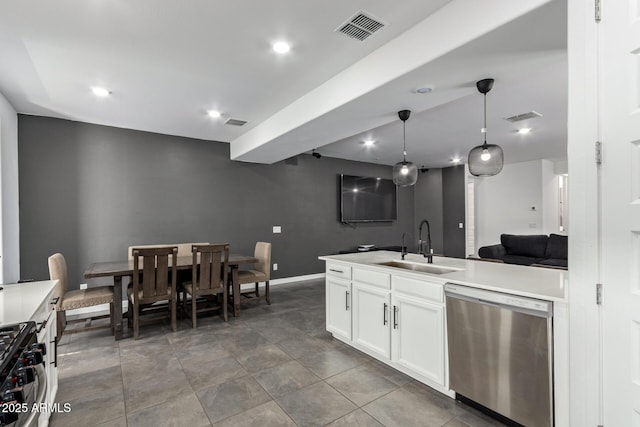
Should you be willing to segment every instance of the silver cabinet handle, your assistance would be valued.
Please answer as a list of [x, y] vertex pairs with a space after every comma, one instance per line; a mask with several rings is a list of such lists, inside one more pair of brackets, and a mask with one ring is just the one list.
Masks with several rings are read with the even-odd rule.
[[348, 291], [347, 291], [345, 293], [345, 309], [348, 310], [349, 310], [349, 296], [350, 292]]
[[388, 306], [387, 303], [384, 303], [383, 308], [383, 325], [387, 325], [388, 322], [387, 317], [387, 310]]
[[330, 271], [338, 273], [344, 273], [344, 271], [330, 268], [329, 271]]
[[394, 329], [397, 329], [398, 325], [397, 315], [398, 313], [398, 307], [394, 305], [393, 308], [393, 314], [394, 314], [393, 318], [394, 326], [393, 324]]

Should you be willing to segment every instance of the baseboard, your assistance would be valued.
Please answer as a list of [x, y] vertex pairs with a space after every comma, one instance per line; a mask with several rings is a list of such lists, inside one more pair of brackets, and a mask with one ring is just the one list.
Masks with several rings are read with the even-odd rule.
[[[95, 306], [76, 309], [66, 311], [67, 320], [75, 320], [108, 314], [109, 314], [109, 304], [104, 304]], [[274, 286], [291, 283], [303, 281], [322, 279], [325, 277], [325, 273], [318, 273], [314, 274], [295, 276], [270, 280], [270, 286]], [[128, 306], [128, 301], [123, 299], [122, 304], [124, 314], [127, 310]]]
[[311, 280], [322, 279], [325, 277], [325, 273], [315, 273], [317, 274], [312, 274], [297, 276], [275, 279], [270, 280], [270, 286], [291, 283], [301, 281], [306, 281]]

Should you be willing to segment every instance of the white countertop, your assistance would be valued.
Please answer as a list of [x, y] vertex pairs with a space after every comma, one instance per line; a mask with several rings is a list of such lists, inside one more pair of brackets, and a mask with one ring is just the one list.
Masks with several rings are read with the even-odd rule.
[[[433, 256], [433, 265], [461, 269], [453, 272], [441, 274], [432, 274], [379, 265], [378, 263], [395, 260], [400, 261], [401, 257], [399, 252], [385, 251], [372, 251], [347, 254], [323, 256], [318, 258], [327, 261], [360, 264], [368, 267], [382, 270], [388, 273], [436, 278], [449, 282], [490, 290], [551, 301], [562, 302], [566, 303], [568, 295], [568, 272], [564, 270], [526, 266], [453, 258]], [[427, 264], [427, 260], [422, 255], [414, 254], [406, 254], [405, 261]]]
[[26, 321], [31, 319], [45, 299], [57, 284], [58, 280], [50, 280], [46, 281], [29, 282], [18, 284], [6, 284], [0, 285], [4, 289], [0, 291], [0, 325], [15, 323]]

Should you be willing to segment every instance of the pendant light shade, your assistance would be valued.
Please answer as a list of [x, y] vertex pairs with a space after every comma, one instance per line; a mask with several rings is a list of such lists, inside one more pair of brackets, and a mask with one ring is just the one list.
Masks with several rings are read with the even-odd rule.
[[406, 121], [409, 117], [411, 112], [410, 110], [402, 110], [398, 112], [399, 119], [403, 121], [403, 161], [395, 164], [393, 168], [393, 182], [398, 186], [409, 186], [414, 185], [417, 181], [417, 166], [413, 163], [406, 160]]
[[493, 144], [487, 144], [486, 137], [487, 132], [486, 117], [486, 94], [493, 88], [494, 79], [483, 79], [476, 83], [478, 91], [484, 95], [484, 126], [483, 130], [484, 136], [484, 142], [482, 145], [475, 147], [469, 152], [468, 159], [468, 165], [470, 173], [475, 176], [492, 176], [500, 173], [503, 167], [504, 160], [503, 151], [500, 146]]

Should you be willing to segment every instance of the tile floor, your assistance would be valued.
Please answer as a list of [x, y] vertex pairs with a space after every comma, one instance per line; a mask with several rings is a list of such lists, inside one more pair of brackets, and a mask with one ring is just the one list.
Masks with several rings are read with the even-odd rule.
[[168, 324], [157, 323], [143, 327], [138, 342], [128, 337], [116, 343], [107, 329], [64, 335], [59, 347], [59, 387], [57, 401], [71, 403], [72, 412], [53, 414], [52, 426], [232, 426], [444, 426], [448, 427], [493, 426], [501, 424], [439, 393], [332, 338], [325, 329], [324, 280], [314, 280], [271, 287], [272, 305], [268, 307], [265, 302], [244, 304], [241, 317], [225, 323], [217, 315], [201, 318], [197, 329], [192, 329], [187, 320], [180, 321], [175, 334]]

